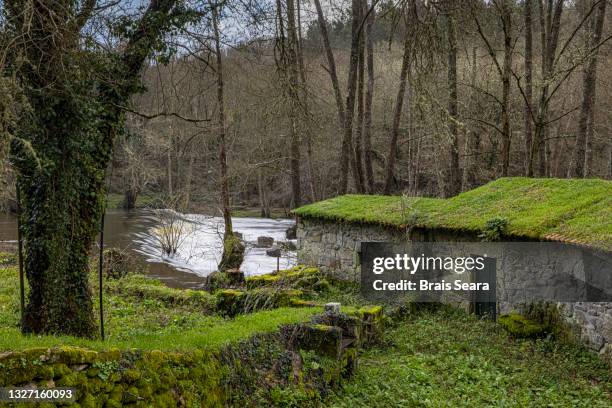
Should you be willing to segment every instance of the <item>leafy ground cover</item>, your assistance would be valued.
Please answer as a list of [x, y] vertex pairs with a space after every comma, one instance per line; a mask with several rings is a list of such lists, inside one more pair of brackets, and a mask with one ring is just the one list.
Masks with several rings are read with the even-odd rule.
[[[296, 308], [281, 308], [243, 315], [228, 319], [209, 312], [207, 308], [210, 300], [205, 291], [187, 291], [165, 287], [161, 282], [138, 275], [128, 275], [120, 281], [109, 281], [104, 301], [106, 336], [105, 341], [53, 336], [22, 336], [18, 328], [19, 318], [18, 273], [16, 267], [0, 263], [0, 350], [16, 350], [33, 347], [46, 347], [67, 345], [88, 347], [96, 350], [112, 348], [135, 348], [145, 350], [187, 350], [213, 348], [248, 338], [254, 334], [276, 331], [280, 325], [306, 321], [313, 315], [321, 312], [322, 307]], [[9, 259], [9, 255], [3, 255], [0, 259]]]
[[507, 235], [534, 238], [553, 238], [566, 241], [576, 241], [612, 251], [612, 181], [589, 179], [584, 180], [513, 178], [502, 178], [448, 199], [390, 196], [360, 195], [346, 195], [304, 206], [293, 211], [299, 216], [346, 222], [372, 223], [397, 227], [413, 226], [417, 227], [454, 229], [479, 232], [486, 228], [487, 222], [499, 218], [507, 221]]
[[496, 323], [477, 319], [458, 311], [421, 312], [399, 323], [385, 333], [386, 344], [361, 354], [357, 375], [324, 403], [326, 407], [520, 407], [609, 407], [612, 396], [612, 387], [610, 366], [594, 354], [578, 346], [550, 340], [513, 340]]

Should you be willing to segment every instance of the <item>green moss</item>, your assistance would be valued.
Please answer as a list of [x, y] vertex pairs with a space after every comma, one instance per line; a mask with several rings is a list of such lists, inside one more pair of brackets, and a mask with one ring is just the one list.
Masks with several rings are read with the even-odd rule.
[[281, 270], [276, 272], [246, 278], [247, 289], [270, 288], [294, 289], [311, 290], [317, 292], [322, 292], [330, 290], [330, 284], [323, 276], [318, 268], [299, 265], [287, 270]]
[[411, 226], [471, 231], [478, 234], [485, 230], [487, 222], [497, 218], [508, 221], [504, 232], [510, 236], [553, 239], [565, 241], [576, 241], [608, 250], [612, 250], [612, 182], [598, 179], [535, 179], [518, 177], [499, 179], [476, 189], [465, 192], [448, 199], [416, 198], [404, 198], [396, 196], [347, 195], [304, 206], [293, 211], [296, 215], [306, 218], [315, 218], [337, 221], [380, 224], [395, 227]]
[[221, 261], [219, 265], [219, 270], [223, 272], [232, 269], [239, 269], [243, 261], [244, 257], [245, 246], [238, 237], [232, 234], [225, 237], [223, 245], [223, 252]]
[[[342, 345], [343, 328], [331, 325], [310, 323], [300, 326], [298, 349], [313, 351], [306, 363], [302, 364], [296, 352], [288, 349], [284, 336], [277, 332], [279, 327], [293, 320], [303, 321], [312, 316], [311, 310], [321, 312], [321, 308], [301, 309], [284, 308], [247, 315], [239, 315], [233, 320], [226, 320], [218, 330], [209, 328], [188, 350], [178, 351], [155, 349], [148, 351], [125, 348], [100, 351], [71, 346], [49, 348], [36, 348], [0, 355], [0, 386], [17, 385], [33, 382], [45, 386], [52, 377], [56, 386], [75, 387], [79, 406], [93, 406], [118, 407], [134, 404], [138, 406], [173, 407], [180, 401], [182, 405], [211, 407], [232, 406], [236, 399], [250, 401], [243, 406], [257, 406], [272, 399], [273, 388], [280, 385], [284, 387], [296, 385], [304, 392], [301, 401], [307, 405], [320, 401], [322, 394], [339, 383], [342, 377], [352, 372], [356, 351], [354, 347], [343, 350]], [[221, 297], [238, 298], [245, 296], [244, 292], [227, 290], [218, 292]], [[286, 296], [298, 296], [302, 291], [291, 289], [278, 292]], [[203, 339], [217, 347], [203, 348]]]
[[124, 298], [134, 298], [140, 300], [157, 300], [168, 306], [182, 306], [208, 313], [214, 312], [215, 306], [215, 298], [209, 292], [198, 290], [186, 290], [170, 288], [162, 284], [160, 281], [143, 276], [134, 274], [127, 276], [119, 281], [106, 281], [105, 289], [108, 293], [121, 295]]
[[[106, 338], [104, 342], [66, 336], [24, 336], [19, 332], [18, 273], [15, 267], [0, 268], [0, 351], [40, 348], [29, 353], [40, 354], [31, 358], [38, 359], [49, 347], [66, 346], [66, 361], [78, 363], [84, 357], [71, 351], [69, 347], [78, 347], [102, 351], [97, 359], [116, 360], [120, 352], [116, 348], [135, 348], [145, 350], [182, 350], [214, 347], [247, 337], [254, 333], [274, 330], [280, 325], [307, 320], [320, 309], [315, 307], [302, 310], [295, 308], [272, 310], [262, 315], [258, 313], [228, 321], [216, 314], [217, 297], [205, 291], [172, 289], [166, 287], [159, 281], [132, 273], [119, 281], [107, 281], [108, 289], [105, 296]], [[95, 290], [97, 281], [92, 275], [92, 285]], [[290, 303], [288, 298], [293, 297], [289, 294], [286, 304]], [[71, 361], [71, 353], [76, 359]], [[5, 295], [8, 301], [2, 301]]]
[[237, 290], [231, 289], [224, 289], [216, 292], [216, 296], [217, 300], [216, 304], [218, 312], [225, 315], [234, 316], [240, 313], [244, 310], [244, 306], [245, 292]]
[[546, 327], [519, 314], [513, 313], [507, 315], [503, 315], [498, 318], [499, 324], [512, 336], [516, 338], [533, 338], [542, 337], [546, 332]]
[[279, 283], [281, 276], [274, 274], [262, 274], [264, 275], [251, 276], [246, 279], [247, 287], [249, 289], [265, 286], [270, 286]]

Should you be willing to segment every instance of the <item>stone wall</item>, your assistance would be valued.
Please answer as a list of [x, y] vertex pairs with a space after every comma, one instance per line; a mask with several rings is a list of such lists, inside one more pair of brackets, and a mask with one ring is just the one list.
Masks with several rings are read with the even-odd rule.
[[[444, 230], [429, 230], [415, 229], [407, 231], [396, 228], [369, 224], [359, 224], [336, 222], [302, 218], [298, 222], [297, 236], [298, 240], [298, 262], [319, 267], [323, 272], [340, 279], [356, 281], [360, 280], [360, 258], [361, 242], [381, 241], [386, 242], [398, 242], [409, 238], [413, 241], [434, 242], [455, 241], [475, 242], [479, 240], [476, 234], [463, 233]], [[594, 350], [612, 356], [612, 303], [560, 303], [559, 306], [564, 319], [575, 331], [580, 340]], [[498, 295], [503, 295], [506, 290], [512, 290], [514, 283], [504, 279], [503, 272], [498, 275]], [[497, 305], [500, 313], [507, 313], [521, 308], [513, 304], [501, 303]]]
[[566, 303], [560, 304], [560, 309], [566, 321], [575, 327], [580, 339], [580, 341], [597, 351], [612, 358], [612, 303], [595, 303], [578, 302], [574, 303]]
[[446, 230], [428, 230], [417, 228], [406, 230], [369, 224], [356, 224], [305, 219], [299, 219], [297, 231], [298, 247], [298, 263], [317, 266], [324, 272], [341, 279], [357, 281], [360, 279], [360, 258], [361, 242], [377, 242], [401, 241], [408, 238], [413, 241], [432, 242], [457, 241], [473, 242], [478, 240], [476, 234], [465, 233]]
[[297, 233], [298, 245], [298, 262], [319, 267], [324, 273], [332, 275], [341, 279], [358, 281], [360, 274], [360, 261], [359, 256], [361, 241], [400, 241], [405, 234], [401, 230], [390, 228], [385, 228], [378, 226], [336, 223], [299, 219]]

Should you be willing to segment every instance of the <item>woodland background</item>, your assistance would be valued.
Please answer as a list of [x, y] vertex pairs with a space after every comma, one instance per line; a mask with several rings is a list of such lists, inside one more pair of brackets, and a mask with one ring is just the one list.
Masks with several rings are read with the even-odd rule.
[[[219, 206], [218, 61], [222, 61], [227, 167], [231, 204], [261, 208], [262, 215], [269, 215], [271, 207], [288, 208], [348, 192], [448, 197], [502, 176], [573, 177], [612, 178], [612, 141], [610, 125], [612, 113], [610, 17], [612, 7], [606, 0], [489, 0], [436, 1], [422, 0], [379, 1], [280, 0], [256, 2], [230, 0], [219, 4], [218, 31], [207, 14], [203, 23], [188, 25], [171, 34], [167, 53], [159, 52], [148, 63], [143, 73], [144, 92], [131, 98], [124, 132], [118, 137], [107, 177], [111, 192], [125, 196], [124, 205], [131, 208], [139, 195], [148, 194], [171, 198], [183, 210]], [[15, 208], [14, 172], [7, 159], [0, 161], [0, 202], [4, 209]], [[130, 10], [115, 6], [107, 17], [109, 21]], [[103, 41], [99, 26], [90, 29]]]

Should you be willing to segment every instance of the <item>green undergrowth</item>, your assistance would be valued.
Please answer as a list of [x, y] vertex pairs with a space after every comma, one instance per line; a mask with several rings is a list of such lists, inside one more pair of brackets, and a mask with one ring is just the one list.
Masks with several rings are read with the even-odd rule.
[[396, 227], [410, 227], [439, 228], [468, 231], [479, 233], [485, 229], [488, 222], [494, 219], [502, 219], [508, 221], [505, 233], [510, 236], [534, 238], [553, 238], [580, 242], [608, 250], [612, 250], [612, 182], [598, 179], [537, 179], [516, 177], [499, 179], [477, 188], [448, 199], [390, 196], [362, 195], [346, 195], [304, 206], [293, 211], [298, 216], [346, 222], [372, 223]]
[[[306, 292], [313, 293], [320, 285], [317, 269], [297, 274], [298, 269], [281, 272], [295, 285], [300, 281], [302, 290], [261, 285], [244, 290], [220, 289], [214, 293], [166, 288], [159, 281], [136, 274], [128, 274], [119, 279], [107, 279], [104, 301], [106, 340], [88, 340], [62, 336], [23, 336], [19, 330], [18, 274], [13, 260], [9, 259], [6, 266], [0, 267], [0, 387], [25, 386], [43, 388], [70, 387], [76, 389], [76, 407], [150, 407], [295, 406], [316, 407], [334, 389], [354, 372], [358, 353], [362, 348], [379, 342], [383, 332], [385, 319], [380, 306], [356, 307], [344, 306], [340, 315], [322, 314], [320, 303], [302, 299]], [[220, 303], [228, 294], [243, 298], [258, 298], [276, 303], [268, 307], [253, 307], [250, 314], [246, 304], [229, 295], [229, 307], [238, 309], [229, 319]], [[297, 301], [299, 307], [284, 307]], [[95, 292], [95, 279], [92, 275], [92, 288]]]
[[546, 339], [528, 340], [513, 339], [494, 322], [476, 319], [459, 311], [418, 312], [406, 320], [397, 321], [394, 328], [386, 330], [383, 346], [366, 351], [361, 355], [356, 376], [322, 404], [327, 407], [473, 407], [488, 406], [511, 407], [609, 407], [612, 396], [611, 367], [596, 355], [578, 346]]
[[19, 306], [18, 273], [16, 267], [0, 267], [0, 350], [13, 350], [34, 347], [47, 347], [63, 345], [81, 346], [99, 350], [115, 347], [126, 348], [173, 350], [184, 350], [196, 348], [213, 348], [249, 337], [256, 333], [264, 333], [274, 331], [281, 325], [306, 321], [313, 315], [321, 311], [322, 307], [296, 308], [286, 307], [237, 316], [232, 320], [211, 312], [217, 298], [204, 291], [173, 289], [164, 286], [161, 282], [139, 275], [131, 274], [120, 280], [107, 280], [104, 299], [106, 341], [88, 340], [62, 336], [23, 336], [19, 330]]

